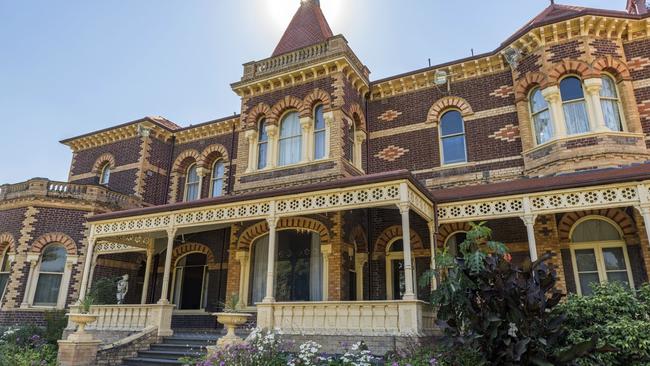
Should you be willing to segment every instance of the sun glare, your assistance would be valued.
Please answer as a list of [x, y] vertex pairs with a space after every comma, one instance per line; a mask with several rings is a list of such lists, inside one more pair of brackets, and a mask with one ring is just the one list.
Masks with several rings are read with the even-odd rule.
[[[266, 8], [268, 16], [272, 19], [274, 26], [275, 26], [283, 30], [289, 23], [299, 6], [302, 0], [266, 0]], [[335, 29], [343, 4], [343, 0], [320, 0], [321, 7], [331, 27]], [[336, 33], [336, 29], [332, 30]]]

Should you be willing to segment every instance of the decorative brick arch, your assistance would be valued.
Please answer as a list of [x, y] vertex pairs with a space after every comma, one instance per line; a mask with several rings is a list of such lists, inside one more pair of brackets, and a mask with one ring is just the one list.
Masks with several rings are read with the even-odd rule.
[[103, 168], [107, 163], [111, 169], [115, 168], [116, 166], [116, 161], [113, 155], [109, 153], [104, 153], [98, 158], [96, 160], [93, 166], [92, 171], [94, 174], [100, 174]]
[[258, 128], [257, 124], [260, 119], [266, 117], [267, 119], [270, 118], [271, 112], [271, 108], [267, 104], [263, 103], [259, 103], [254, 107], [248, 113], [246, 117], [245, 124], [248, 128], [252, 128], [256, 129]]
[[625, 238], [633, 237], [638, 233], [633, 219], [621, 209], [615, 209], [611, 209], [591, 210], [585, 211], [571, 212], [564, 214], [558, 223], [558, 235], [561, 243], [569, 243], [571, 230], [579, 220], [587, 216], [601, 216], [609, 219], [616, 223], [622, 232]]
[[458, 232], [467, 232], [471, 230], [471, 226], [469, 222], [455, 222], [441, 225], [438, 231], [437, 238], [437, 243], [439, 247], [443, 247], [445, 242], [451, 234]]
[[[313, 219], [302, 217], [291, 217], [289, 218], [283, 218], [279, 220], [276, 230], [293, 229], [303, 230], [315, 232], [319, 234], [321, 238], [321, 245], [327, 245], [330, 241], [330, 233], [326, 226], [319, 221]], [[268, 233], [269, 229], [267, 221], [265, 220], [246, 228], [240, 236], [237, 246], [238, 250], [248, 250], [256, 239]]]
[[219, 144], [214, 144], [205, 148], [201, 153], [197, 162], [198, 166], [205, 168], [210, 169], [215, 160], [219, 158], [225, 161], [229, 161], [228, 155], [228, 151], [223, 145]]
[[[388, 244], [395, 239], [403, 237], [402, 226], [400, 225], [394, 225], [384, 230], [379, 236], [375, 243], [375, 252], [380, 253], [386, 252]], [[419, 235], [411, 228], [410, 233], [411, 246], [412, 250], [424, 249], [423, 243]]]
[[190, 165], [189, 161], [196, 162], [200, 160], [201, 156], [197, 150], [193, 149], [183, 150], [176, 159], [172, 167], [172, 172], [177, 173], [183, 173]]
[[546, 87], [546, 76], [539, 72], [527, 72], [525, 76], [518, 81], [515, 86], [515, 96], [516, 102], [523, 100], [528, 100], [528, 94], [533, 88], [538, 86], [542, 89]]
[[368, 243], [366, 232], [361, 225], [355, 225], [351, 231], [348, 239], [350, 243], [356, 243], [357, 247], [356, 249], [358, 253], [368, 253], [368, 247], [367, 243]]
[[460, 97], [454, 96], [448, 96], [440, 99], [433, 104], [429, 111], [427, 115], [427, 119], [425, 123], [431, 123], [437, 125], [443, 113], [448, 109], [452, 108], [456, 108], [460, 110], [462, 116], [465, 117], [475, 114], [469, 103], [464, 99]]
[[313, 112], [314, 107], [318, 104], [323, 104], [323, 110], [326, 112], [331, 110], [331, 99], [329, 94], [321, 89], [315, 89], [309, 94], [304, 98], [300, 112], [301, 116], [311, 116]]
[[31, 252], [36, 253], [41, 253], [44, 247], [48, 245], [53, 243], [57, 243], [62, 244], [65, 248], [68, 255], [77, 255], [77, 247], [74, 241], [71, 237], [66, 234], [58, 232], [48, 233], [41, 236], [34, 241], [31, 247]]
[[293, 96], [286, 96], [273, 106], [270, 112], [270, 118], [267, 118], [267, 121], [272, 124], [275, 124], [279, 125], [280, 119], [285, 112], [292, 109], [296, 109], [300, 114], [300, 117], [306, 117], [310, 114], [304, 115], [299, 111], [303, 111], [304, 109], [302, 100], [299, 99]]
[[361, 107], [358, 103], [353, 103], [349, 110], [349, 113], [353, 120], [354, 120], [355, 115], [358, 117], [360, 126], [356, 126], [357, 128], [365, 131], [367, 128], [366, 120], [365, 115]]
[[619, 59], [610, 55], [606, 57], [602, 57], [594, 61], [592, 65], [594, 71], [600, 76], [604, 72], [609, 72], [619, 81], [632, 79], [629, 69], [626, 64]]
[[205, 254], [207, 258], [207, 263], [208, 269], [212, 270], [217, 269], [216, 259], [211, 249], [207, 246], [203, 244], [197, 243], [186, 243], [173, 249], [171, 258], [173, 267], [175, 266], [177, 261], [182, 257], [188, 254], [193, 253], [198, 253]]
[[556, 65], [548, 74], [548, 85], [558, 85], [562, 77], [568, 74], [575, 74], [579, 76], [584, 79], [591, 78], [595, 76], [593, 70], [590, 65], [585, 62], [577, 60], [564, 60], [563, 62]]
[[5, 233], [0, 233], [0, 254], [4, 252], [8, 247], [11, 252], [15, 252], [16, 248], [15, 245], [15, 241], [13, 235], [7, 232], [3, 232]]

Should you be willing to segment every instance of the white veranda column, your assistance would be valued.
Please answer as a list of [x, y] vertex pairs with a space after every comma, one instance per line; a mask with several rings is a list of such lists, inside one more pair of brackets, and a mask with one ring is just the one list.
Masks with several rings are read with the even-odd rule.
[[534, 226], [536, 219], [537, 215], [525, 215], [520, 217], [524, 222], [526, 227], [527, 233], [529, 250], [530, 258], [532, 262], [536, 261], [538, 258], [536, 242], [535, 235]]
[[149, 285], [151, 273], [154, 250], [153, 241], [148, 245], [147, 252], [147, 256], [146, 261], [144, 281], [143, 286], [141, 298], [141, 304], [147, 304], [147, 297], [149, 289]]
[[[435, 221], [428, 222], [429, 234], [430, 245], [431, 251], [431, 264], [430, 269], [435, 272], [436, 269], [436, 253], [437, 249], [436, 244], [436, 234], [437, 230]], [[437, 279], [434, 274], [431, 279], [431, 286], [432, 290], [437, 289]]]
[[403, 298], [405, 300], [415, 300], [413, 268], [412, 261], [412, 255], [410, 239], [410, 223], [409, 218], [410, 204], [406, 203], [402, 203], [398, 205], [401, 214], [402, 224], [402, 233], [404, 260], [405, 291]]
[[168, 296], [169, 288], [171, 273], [171, 263], [174, 240], [176, 235], [176, 229], [169, 229], [167, 232], [168, 236], [167, 249], [166, 247], [165, 263], [161, 294], [161, 299], [157, 302], [160, 304], [169, 304]]
[[268, 217], [267, 221], [269, 228], [268, 260], [267, 265], [266, 293], [262, 303], [271, 303], [275, 301], [274, 295], [275, 285], [274, 281], [275, 277], [275, 268], [276, 256], [277, 248], [276, 250], [277, 243], [276, 226], [277, 228], [278, 218], [274, 217]]
[[86, 295], [91, 269], [92, 259], [94, 255], [94, 250], [96, 239], [91, 236], [88, 240], [88, 245], [85, 260], [83, 272], [81, 285], [79, 295], [79, 299], [80, 301], [84, 299]]
[[646, 235], [650, 241], [650, 192], [644, 183], [637, 185], [637, 190], [640, 202], [640, 205], [634, 206], [641, 215], [643, 219], [646, 233]]

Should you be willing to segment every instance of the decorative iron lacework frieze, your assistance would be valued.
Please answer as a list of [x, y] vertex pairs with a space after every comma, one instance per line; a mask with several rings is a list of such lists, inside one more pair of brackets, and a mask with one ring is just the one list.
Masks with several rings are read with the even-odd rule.
[[121, 243], [109, 242], [101, 242], [97, 244], [97, 245], [94, 251], [98, 255], [110, 253], [126, 252], [133, 251], [142, 251], [146, 249], [142, 248], [136, 247]]
[[[527, 214], [543, 214], [568, 211], [637, 205], [642, 203], [640, 199], [639, 186], [646, 190], [645, 194], [649, 193], [647, 184], [637, 186], [635, 182], [613, 186], [595, 187], [540, 193], [515, 197], [508, 197], [457, 203], [442, 204], [438, 206], [438, 218], [441, 223], [457, 221], [468, 221], [521, 216]], [[530, 205], [530, 212], [525, 212], [524, 203], [525, 198], [529, 199]]]

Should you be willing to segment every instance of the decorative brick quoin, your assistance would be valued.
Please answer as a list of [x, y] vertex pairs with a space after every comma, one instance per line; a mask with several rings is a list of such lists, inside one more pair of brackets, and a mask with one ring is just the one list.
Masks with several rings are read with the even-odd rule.
[[[430, 338], [436, 334], [435, 315], [427, 302], [432, 285], [421, 289], [415, 280], [432, 267], [435, 249], [457, 246], [472, 222], [484, 222], [511, 249], [515, 263], [523, 263], [551, 252], [563, 292], [585, 294], [590, 291], [579, 268], [584, 257], [597, 264], [589, 279], [608, 281], [605, 255], [612, 259], [626, 284], [635, 288], [648, 281], [650, 266], [650, 144], [650, 17], [643, 1], [628, 0], [627, 12], [552, 4], [491, 52], [377, 80], [341, 36], [331, 30], [317, 0], [303, 0], [270, 58], [244, 64], [242, 76], [233, 75], [232, 91], [242, 98], [240, 114], [186, 127], [154, 115], [61, 141], [73, 152], [68, 182], [36, 178], [21, 183], [0, 186], [0, 325], [44, 324], [47, 311], [72, 311], [98, 280], [129, 275], [129, 290], [122, 305], [95, 307], [99, 320], [87, 328], [102, 343], [96, 352], [101, 362], [133, 356], [174, 333], [218, 328], [213, 316], [233, 294], [258, 327], [281, 328], [290, 337], [308, 333], [323, 338], [328, 352], [337, 351], [338, 342], [363, 337], [377, 354], [406, 340], [411, 333]], [[449, 87], [434, 84], [443, 71]], [[580, 91], [571, 101], [566, 98], [569, 89]]]

